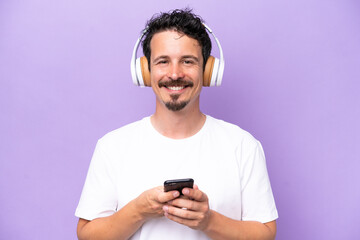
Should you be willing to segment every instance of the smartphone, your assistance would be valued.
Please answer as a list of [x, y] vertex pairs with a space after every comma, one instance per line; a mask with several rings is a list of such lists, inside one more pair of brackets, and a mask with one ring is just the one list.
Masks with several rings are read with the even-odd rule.
[[183, 179], [179, 179], [167, 180], [164, 182], [164, 191], [166, 192], [174, 190], [180, 191], [179, 192], [182, 196], [182, 189], [185, 188], [193, 188], [194, 180], [191, 178], [187, 178]]

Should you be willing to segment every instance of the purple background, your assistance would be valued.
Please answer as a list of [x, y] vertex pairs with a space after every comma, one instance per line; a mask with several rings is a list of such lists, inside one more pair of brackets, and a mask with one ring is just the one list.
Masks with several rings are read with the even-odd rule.
[[126, 4], [116, 0], [103, 1], [67, 0], [60, 1], [30, 0], [26, 1], [0, 0], [0, 7], [0, 200], [0, 239], [76, 239], [76, 218], [74, 214], [97, 139], [109, 131], [151, 114], [154, 110], [154, 98], [151, 88], [136, 88], [131, 81], [129, 63], [133, 46], [146, 21], [156, 12], [189, 6], [207, 22], [222, 43], [226, 60], [224, 79], [221, 88], [203, 88], [201, 102], [202, 110], [206, 113], [236, 124], [250, 132], [262, 142], [267, 158], [268, 168], [279, 213], [277, 239], [287, 240], [320, 239], [354, 239], [360, 236], [360, 193], [359, 189], [360, 151], [360, 106], [359, 85], [360, 75], [360, 3], [355, 0], [322, 1], [316, 0], [196, 1], [130, 1]]

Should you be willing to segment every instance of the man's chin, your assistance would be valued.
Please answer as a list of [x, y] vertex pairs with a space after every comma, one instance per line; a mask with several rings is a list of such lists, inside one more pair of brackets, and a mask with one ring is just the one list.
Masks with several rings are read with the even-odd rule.
[[189, 102], [190, 101], [183, 101], [181, 102], [166, 102], [165, 105], [166, 106], [168, 110], [173, 111], [179, 111], [183, 109], [184, 109]]

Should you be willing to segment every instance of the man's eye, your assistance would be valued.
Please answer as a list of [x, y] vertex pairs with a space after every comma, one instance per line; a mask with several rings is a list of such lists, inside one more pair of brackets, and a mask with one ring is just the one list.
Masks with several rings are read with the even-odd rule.
[[187, 64], [193, 64], [195, 62], [191, 60], [184, 60], [184, 63]]
[[168, 62], [165, 60], [160, 60], [162, 61], [158, 61], [157, 64], [166, 64]]

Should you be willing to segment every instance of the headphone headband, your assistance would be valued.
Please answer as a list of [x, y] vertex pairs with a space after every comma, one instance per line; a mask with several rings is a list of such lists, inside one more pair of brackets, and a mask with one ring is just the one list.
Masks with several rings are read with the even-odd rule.
[[[204, 86], [220, 86], [222, 82], [223, 75], [225, 63], [223, 55], [223, 51], [220, 43], [211, 29], [204, 23], [202, 23], [207, 31], [212, 35], [219, 49], [220, 59], [215, 58], [210, 56], [205, 66], [205, 71], [207, 71], [206, 69], [210, 69], [209, 72], [205, 72], [204, 76], [209, 76], [209, 79], [204, 79]], [[137, 40], [134, 47], [130, 64], [132, 79], [134, 84], [142, 87], [146, 86], [150, 86], [148, 76], [149, 76], [148, 69], [146, 69], [147, 61], [145, 57], [137, 58], [136, 55], [142, 39], [148, 30], [148, 25], [143, 31], [139, 38]], [[214, 64], [208, 67], [207, 64]], [[143, 71], [147, 71], [146, 73]]]

